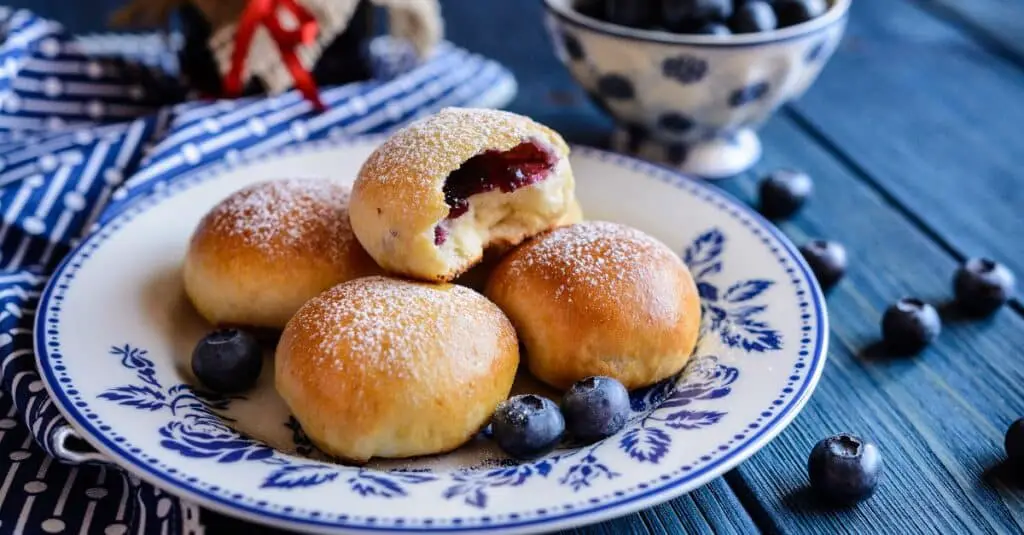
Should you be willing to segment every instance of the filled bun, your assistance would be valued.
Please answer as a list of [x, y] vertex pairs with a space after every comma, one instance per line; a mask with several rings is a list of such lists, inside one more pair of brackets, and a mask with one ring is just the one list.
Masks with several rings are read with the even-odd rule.
[[357, 463], [373, 458], [402, 458], [452, 451], [473, 437], [488, 421], [498, 403], [508, 398], [519, 361], [517, 336], [507, 318], [492, 302], [470, 289], [458, 285], [422, 283], [384, 277], [367, 277], [338, 285], [306, 303], [286, 326], [276, 351], [276, 388], [313, 443], [326, 453]]
[[697, 288], [686, 266], [666, 245], [634, 228], [607, 222], [586, 222], [554, 229], [531, 240], [507, 255], [492, 271], [485, 293], [510, 317], [524, 345], [526, 363], [535, 377], [556, 388], [564, 390], [580, 379], [598, 375], [614, 377], [631, 390], [652, 384], [679, 372], [688, 361], [697, 340], [701, 312]]
[[291, 179], [258, 183], [235, 192], [213, 207], [201, 221], [193, 233], [185, 259], [183, 274], [186, 293], [198, 312], [212, 324], [220, 326], [241, 326], [281, 329], [304, 302], [336, 284], [358, 277], [381, 272], [379, 268], [359, 244], [351, 230], [348, 214], [349, 188], [339, 183], [316, 179]]
[[[514, 247], [506, 245], [495, 245], [485, 250], [481, 260], [475, 265], [452, 282], [483, 292], [491, 272], [504, 255]], [[584, 215], [579, 203], [575, 199], [569, 209], [556, 226], [565, 226], [583, 221]]]
[[365, 162], [354, 185], [350, 211], [354, 233], [371, 256], [386, 270], [420, 280], [451, 281], [477, 263], [488, 248], [512, 246], [569, 218], [575, 206], [574, 181], [568, 159], [569, 149], [563, 139], [552, 130], [523, 116], [496, 110], [447, 108], [439, 113], [413, 123], [391, 136]]

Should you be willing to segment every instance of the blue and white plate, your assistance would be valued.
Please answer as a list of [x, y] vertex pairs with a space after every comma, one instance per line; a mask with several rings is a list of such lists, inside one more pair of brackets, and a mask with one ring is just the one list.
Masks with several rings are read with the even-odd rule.
[[[242, 397], [218, 398], [196, 394], [187, 364], [193, 345], [210, 328], [194, 313], [184, 295], [179, 270], [191, 232], [204, 213], [228, 194], [258, 180], [302, 176], [350, 180], [380, 138], [301, 145], [254, 161], [233, 161], [151, 186], [110, 217], [63, 262], [41, 298], [35, 333], [39, 367], [58, 406], [83, 436], [112, 461], [160, 487], [214, 509], [249, 520], [299, 530], [330, 533], [380, 531], [539, 532], [592, 523], [645, 508], [693, 490], [740, 463], [778, 434], [806, 403], [826, 362], [827, 320], [822, 294], [793, 245], [757, 215], [711, 188], [650, 164], [578, 146], [572, 156], [580, 202], [588, 218], [619, 221], [649, 232], [677, 251], [694, 271], [703, 299], [703, 335], [693, 361], [679, 378], [633, 394], [633, 418], [622, 432], [590, 447], [561, 449], [530, 463], [510, 462], [482, 437], [449, 455], [353, 468], [324, 462], [294, 423], [273, 388], [272, 365], [265, 366], [258, 388]], [[526, 379], [517, 388], [533, 389]]]

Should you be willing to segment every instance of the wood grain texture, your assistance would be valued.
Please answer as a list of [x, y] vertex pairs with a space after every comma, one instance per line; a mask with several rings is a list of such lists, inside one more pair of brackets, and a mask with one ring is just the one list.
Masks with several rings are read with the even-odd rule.
[[953, 24], [965, 28], [987, 40], [992, 40], [1024, 64], [1024, 4], [1018, 0], [916, 0], [928, 10], [950, 19]]
[[[766, 154], [757, 171], [790, 165], [806, 170], [815, 178], [816, 193], [812, 203], [796, 218], [781, 227], [798, 243], [818, 236], [846, 243], [852, 261], [848, 276], [828, 297], [831, 331], [829, 362], [815, 395], [790, 428], [726, 478], [764, 529], [788, 533], [937, 533], [1020, 532], [1024, 527], [1024, 495], [1004, 485], [1002, 438], [1007, 424], [1024, 413], [1024, 396], [1020, 388], [1024, 368], [1019, 349], [1024, 342], [1024, 319], [1008, 309], [988, 321], [968, 322], [949, 317], [942, 336], [934, 346], [915, 358], [889, 358], [876, 348], [881, 313], [887, 305], [908, 294], [939, 304], [950, 299], [950, 279], [957, 261], [904, 218], [902, 214], [785, 117], [779, 117], [765, 129]], [[876, 497], [849, 510], [832, 509], [819, 502], [806, 488], [806, 458], [816, 440], [844, 430], [876, 439], [886, 461], [886, 477]], [[718, 184], [748, 202], [755, 198], [756, 172]]]
[[1024, 241], [1018, 237], [1024, 205], [1024, 137], [1019, 134], [1024, 123], [1024, 72], [1018, 66], [995, 56], [956, 29], [905, 0], [859, 0], [853, 3], [847, 36], [814, 88], [793, 107], [818, 140], [832, 146], [835, 153], [853, 162], [861, 178], [875, 182], [961, 256], [988, 255], [1009, 265], [1016, 272], [1024, 276]]

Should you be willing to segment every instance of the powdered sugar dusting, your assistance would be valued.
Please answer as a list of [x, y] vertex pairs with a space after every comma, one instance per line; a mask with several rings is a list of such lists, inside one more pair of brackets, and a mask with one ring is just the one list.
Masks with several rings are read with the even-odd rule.
[[[526, 117], [508, 112], [490, 109], [446, 108], [436, 114], [416, 121], [397, 132], [372, 155], [366, 165], [375, 172], [359, 178], [387, 183], [406, 178], [418, 178], [435, 176], [440, 172], [446, 175], [457, 168], [460, 163], [490, 147], [498, 139], [508, 141], [510, 146], [535, 137], [538, 133], [539, 125]], [[399, 164], [406, 171], [396, 172], [398, 167], [391, 164]]]
[[350, 189], [343, 184], [321, 179], [287, 179], [260, 183], [235, 192], [211, 210], [205, 221], [213, 234], [231, 236], [239, 239], [244, 244], [269, 255], [290, 253], [293, 249], [316, 250], [332, 261], [341, 259], [354, 237], [349, 221], [348, 208]]
[[557, 299], [565, 298], [571, 301], [571, 289], [575, 286], [589, 287], [593, 289], [610, 289], [623, 284], [635, 284], [640, 282], [648, 275], [644, 267], [657, 255], [671, 254], [665, 245], [641, 231], [621, 224], [599, 221], [589, 221], [555, 229], [523, 247], [509, 262], [509, 275], [513, 278], [539, 276], [547, 280], [562, 282], [553, 295]]
[[[357, 279], [335, 287], [309, 302], [294, 318], [295, 328], [308, 333], [310, 341], [317, 343], [318, 367], [330, 366], [340, 370], [348, 366], [356, 365], [398, 376], [415, 373], [423, 353], [433, 346], [460, 344], [460, 350], [445, 352], [454, 359], [450, 364], [471, 372], [490, 365], [484, 358], [476, 358], [474, 344], [480, 330], [494, 327], [494, 316], [486, 314], [486, 299], [469, 289], [458, 285], [444, 286], [374, 276]], [[335, 359], [340, 347], [346, 347], [349, 355], [359, 358]]]

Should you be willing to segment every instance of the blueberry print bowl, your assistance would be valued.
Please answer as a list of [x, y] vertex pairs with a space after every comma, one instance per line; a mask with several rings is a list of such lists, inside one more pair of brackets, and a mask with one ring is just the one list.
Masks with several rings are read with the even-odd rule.
[[762, 150], [755, 130], [779, 107], [801, 96], [812, 84], [836, 48], [844, 32], [850, 0], [833, 0], [826, 14], [805, 23], [768, 32], [730, 35], [687, 35], [625, 27], [598, 20], [572, 10], [572, 0], [545, 0], [547, 24], [557, 55], [596, 105], [610, 115], [619, 125], [612, 139], [613, 149], [670, 165], [688, 173], [707, 178], [730, 176], [750, 168], [759, 158]]

